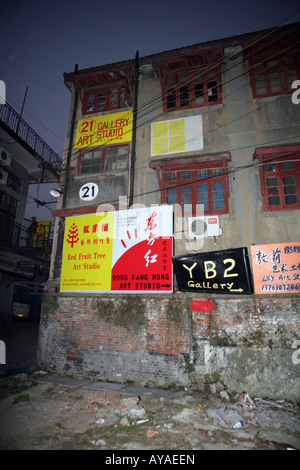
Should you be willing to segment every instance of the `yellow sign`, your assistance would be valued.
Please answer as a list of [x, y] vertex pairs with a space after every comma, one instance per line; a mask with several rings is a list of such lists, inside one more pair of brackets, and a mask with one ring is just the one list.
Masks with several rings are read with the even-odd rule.
[[66, 218], [62, 265], [61, 282], [61, 291], [106, 291], [111, 289], [111, 278], [110, 274], [112, 261], [113, 235], [114, 212], [99, 215], [95, 214]]
[[61, 284], [61, 292], [89, 292], [94, 293], [101, 292], [173, 292], [172, 256], [173, 238], [172, 233], [173, 209], [171, 205], [159, 206], [77, 216], [66, 218], [62, 261]]
[[185, 146], [184, 119], [180, 119], [178, 120], [168, 121], [153, 123], [152, 128], [152, 155], [162, 154], [163, 153], [179, 152], [185, 150]]
[[152, 123], [151, 150], [151, 155], [155, 156], [163, 154], [168, 154], [193, 151], [203, 149], [203, 139], [202, 120], [202, 116], [190, 116], [192, 117]]
[[132, 131], [133, 115], [132, 111], [127, 111], [125, 112], [120, 112], [107, 115], [103, 115], [79, 120], [78, 122], [75, 143], [75, 148], [82, 148], [102, 145], [121, 144], [119, 143], [130, 142], [132, 139]]
[[37, 227], [36, 232], [34, 235], [33, 244], [33, 246], [40, 247], [46, 246], [49, 238], [51, 225], [51, 221], [49, 220], [45, 220], [47, 221], [40, 221], [37, 223]]

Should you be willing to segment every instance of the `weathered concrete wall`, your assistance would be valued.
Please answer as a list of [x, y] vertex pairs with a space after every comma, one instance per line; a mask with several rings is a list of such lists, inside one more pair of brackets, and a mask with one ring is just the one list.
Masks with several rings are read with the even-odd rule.
[[[201, 115], [203, 124], [203, 150], [193, 151], [192, 156], [203, 156], [204, 162], [207, 155], [216, 153], [229, 152], [232, 160], [228, 162], [229, 182], [228, 194], [229, 206], [229, 214], [219, 214], [222, 235], [216, 238], [205, 238], [205, 247], [199, 247], [199, 242], [187, 240], [181, 222], [175, 219], [178, 228], [175, 240], [175, 255], [196, 251], [212, 251], [254, 244], [298, 241], [299, 231], [299, 210], [264, 211], [261, 191], [259, 170], [253, 158], [256, 148], [280, 145], [291, 145], [299, 142], [299, 129], [300, 107], [292, 103], [291, 95], [254, 99], [251, 91], [247, 60], [241, 60], [242, 44], [223, 49], [226, 60], [221, 66], [222, 80], [222, 103], [211, 106], [163, 112], [161, 92], [159, 78], [152, 67], [141, 68], [139, 80], [139, 106], [144, 110], [138, 114], [137, 121], [138, 128], [136, 152], [137, 162], [135, 174], [135, 203], [141, 203], [147, 206], [161, 203], [161, 196], [155, 171], [148, 168], [151, 158], [151, 123], [162, 121]], [[160, 155], [161, 158], [175, 158], [191, 155], [191, 153], [177, 153], [169, 155]], [[149, 105], [154, 96], [156, 98], [153, 106]]]
[[58, 373], [124, 383], [130, 381], [141, 384], [202, 389], [206, 381], [222, 380], [229, 389], [239, 391], [246, 390], [250, 395], [300, 400], [300, 365], [293, 363], [294, 343], [300, 336], [300, 326], [298, 321], [300, 310], [299, 302], [292, 298], [258, 298], [248, 296], [240, 298], [222, 297], [209, 298], [217, 306], [211, 313], [190, 311], [190, 299], [203, 300], [209, 297], [178, 293], [170, 296], [146, 296], [138, 299], [134, 296], [70, 297], [53, 295], [47, 297], [43, 305], [38, 352], [39, 366]]

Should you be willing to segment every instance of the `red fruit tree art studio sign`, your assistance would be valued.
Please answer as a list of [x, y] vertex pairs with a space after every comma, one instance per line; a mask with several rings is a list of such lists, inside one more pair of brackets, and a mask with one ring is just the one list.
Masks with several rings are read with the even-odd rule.
[[157, 206], [149, 208], [134, 209], [87, 215], [66, 218], [61, 279], [61, 292], [133, 292], [137, 293], [154, 292], [173, 292], [172, 262], [173, 246], [173, 217], [172, 206]]

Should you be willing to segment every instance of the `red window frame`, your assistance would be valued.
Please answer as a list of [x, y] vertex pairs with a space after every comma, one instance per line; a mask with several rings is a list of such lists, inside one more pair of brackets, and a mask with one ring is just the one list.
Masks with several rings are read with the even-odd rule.
[[[177, 204], [177, 210], [183, 204], [191, 204], [192, 211], [190, 215], [197, 215], [197, 204], [204, 204], [204, 215], [221, 214], [229, 213], [229, 190], [227, 166], [226, 163], [228, 158], [211, 159], [208, 157], [205, 163], [197, 163], [193, 162], [193, 158], [189, 158], [187, 162], [182, 159], [176, 163], [176, 159], [166, 162], [157, 162], [153, 161], [150, 167], [156, 169], [159, 181], [161, 192], [161, 203], [166, 204]], [[162, 163], [161, 167], [158, 170], [158, 166]]]
[[[109, 110], [122, 109], [127, 107], [131, 105], [130, 101], [129, 94], [124, 83], [120, 85], [112, 85], [108, 87], [103, 87], [91, 90], [86, 90], [84, 94], [83, 105], [83, 114], [92, 114], [101, 112]], [[105, 96], [103, 100], [103, 95]]]
[[260, 183], [264, 211], [300, 210], [300, 145], [292, 145], [286, 146], [267, 148], [257, 148], [254, 154], [254, 158], [258, 160], [259, 167]]
[[[300, 58], [299, 54], [291, 55], [284, 57], [277, 57], [270, 54], [269, 58], [249, 57], [249, 64], [250, 82], [251, 84], [253, 97], [258, 98], [291, 93], [295, 91], [290, 87], [294, 80], [300, 79]], [[264, 89], [259, 93], [256, 86], [256, 85], [259, 76]], [[281, 88], [276, 90], [276, 84]]]
[[191, 70], [169, 73], [165, 78], [164, 111], [166, 112], [180, 109], [184, 109], [207, 106], [222, 103], [221, 82], [221, 74], [219, 68], [215, 68], [199, 72], [199, 70], [189, 71]]
[[298, 156], [293, 158], [289, 157], [279, 159], [275, 157], [264, 162], [260, 167], [260, 174], [262, 186], [262, 191], [264, 211], [299, 210], [300, 208], [300, 160], [300, 153]]
[[[96, 148], [92, 148], [92, 147], [81, 152], [78, 167], [78, 175], [83, 176], [92, 174], [96, 174], [127, 171], [129, 166], [129, 145], [111, 145], [106, 147]], [[127, 161], [126, 168], [122, 165], [119, 165], [123, 167], [119, 169], [117, 164], [115, 169], [106, 169], [107, 162], [110, 151], [114, 152], [114, 149], [127, 149]], [[84, 156], [90, 153], [92, 154], [91, 164], [84, 164]], [[85, 169], [90, 171], [83, 171], [84, 165]], [[124, 150], [123, 155], [124, 157], [125, 152]], [[118, 157], [116, 157], [117, 162]], [[92, 160], [94, 158], [94, 163]]]

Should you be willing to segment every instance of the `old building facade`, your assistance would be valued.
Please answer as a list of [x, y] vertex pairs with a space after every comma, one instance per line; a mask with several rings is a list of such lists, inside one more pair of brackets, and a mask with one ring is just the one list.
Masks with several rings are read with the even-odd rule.
[[[48, 291], [55, 299], [56, 308], [45, 307], [41, 325], [39, 355], [41, 363], [56, 370], [112, 380], [139, 380], [148, 383], [185, 385], [190, 382], [199, 386], [212, 373], [220, 374], [229, 387], [243, 386], [256, 393], [262, 393], [263, 383], [269, 395], [278, 396], [280, 387], [283, 394], [295, 398], [299, 387], [299, 369], [291, 357], [299, 336], [299, 285], [294, 283], [291, 292], [250, 292], [241, 296], [230, 292], [213, 294], [217, 284], [209, 284], [210, 291], [205, 290], [200, 282], [194, 292], [184, 293], [179, 290], [175, 276], [174, 294], [156, 297], [144, 295], [142, 301], [148, 327], [135, 332], [112, 324], [98, 315], [105, 301], [111, 302], [111, 295], [59, 294], [65, 218], [133, 207], [138, 204], [145, 206], [173, 205], [174, 211], [174, 241], [173, 254], [177, 257], [246, 247], [251, 270], [254, 264], [252, 246], [272, 245], [274, 262], [275, 244], [286, 244], [295, 255], [288, 276], [299, 276], [300, 152], [300, 110], [298, 89], [300, 84], [299, 23], [284, 27], [217, 40], [143, 57], [126, 61], [65, 74], [65, 83], [71, 93], [70, 115], [61, 182], [62, 195], [55, 210], [56, 228]], [[206, 312], [192, 302], [210, 299], [215, 306], [214, 311]], [[179, 306], [181, 322], [167, 315]], [[277, 362], [277, 385], [273, 384], [274, 362]], [[128, 301], [115, 295], [115, 303]]]
[[[57, 171], [61, 166], [61, 159], [12, 107], [6, 103], [1, 103], [0, 108], [0, 296], [1, 300], [0, 311], [0, 324], [9, 324], [12, 320], [12, 311], [14, 295], [14, 288], [18, 283], [31, 289], [31, 312], [36, 311], [38, 307], [32, 303], [33, 297], [38, 298], [42, 287], [38, 285], [45, 280], [48, 268], [49, 270], [51, 246], [49, 237], [50, 221], [36, 221], [36, 227], [33, 221], [24, 220], [28, 194], [29, 184], [57, 183], [61, 174]], [[23, 308], [20, 308], [20, 317]]]

